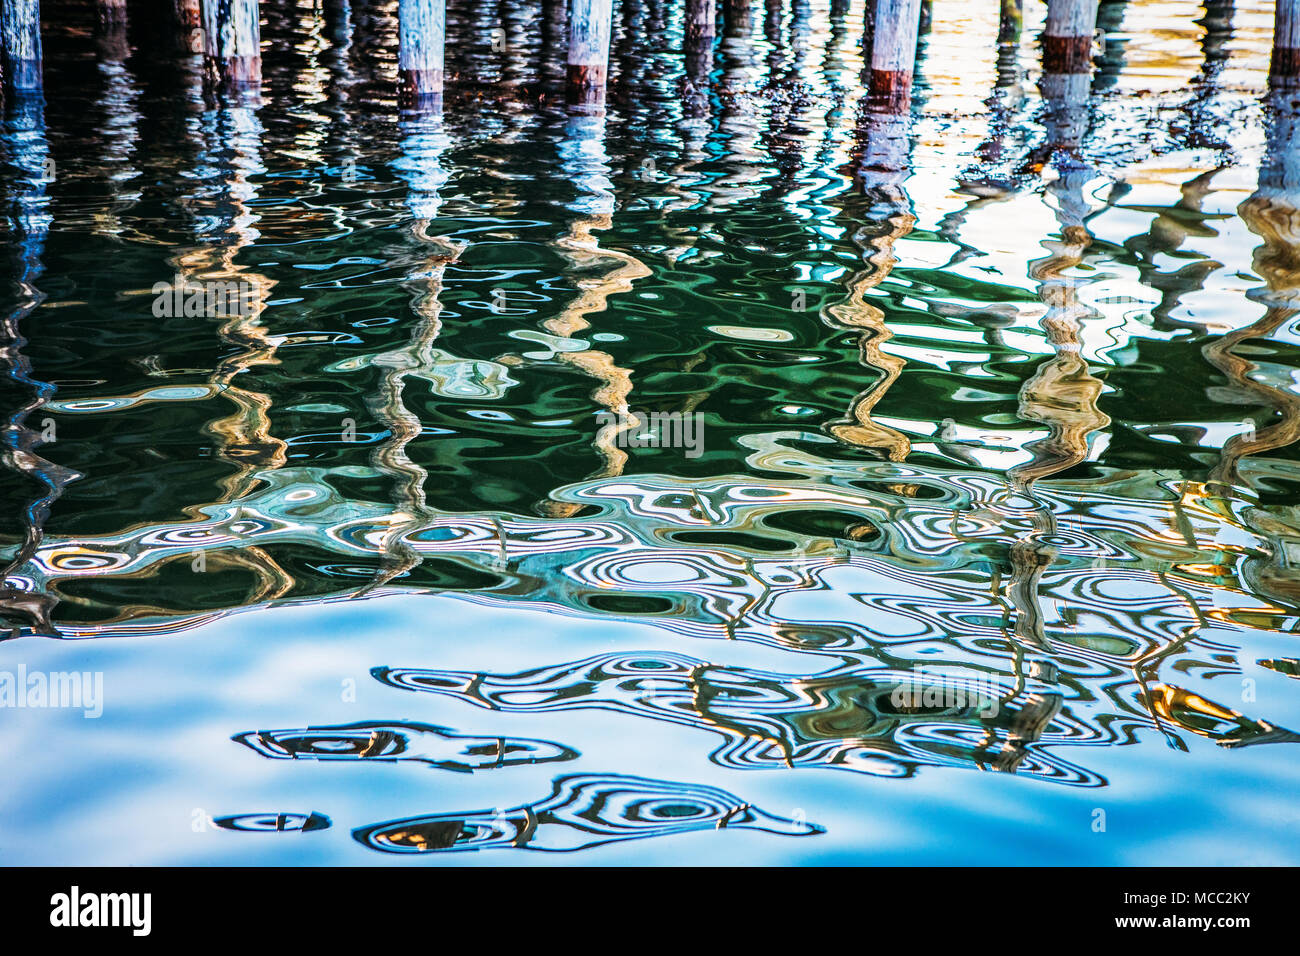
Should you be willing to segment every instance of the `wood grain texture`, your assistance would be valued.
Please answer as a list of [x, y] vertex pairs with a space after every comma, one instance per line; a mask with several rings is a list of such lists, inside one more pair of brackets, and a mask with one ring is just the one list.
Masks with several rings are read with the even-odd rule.
[[1096, 28], [1099, 0], [1048, 0], [1048, 12], [1044, 35], [1056, 37], [1071, 37], [1086, 36], [1091, 38]]
[[570, 12], [568, 36], [569, 42], [567, 64], [572, 65], [607, 67], [612, 21], [612, 0], [573, 0]]
[[1277, 0], [1275, 10], [1273, 47], [1270, 65], [1270, 86], [1291, 88], [1300, 85], [1300, 0]]
[[399, 0], [399, 79], [404, 92], [414, 94], [436, 93], [443, 91], [446, 22], [445, 0]]
[[716, 15], [715, 0], [687, 0], [685, 16], [685, 45], [687, 50], [698, 50], [712, 42], [716, 32]]
[[178, 32], [177, 41], [178, 48], [186, 52], [197, 53], [203, 52], [203, 38], [201, 0], [173, 0], [173, 10]]
[[752, 32], [753, 26], [752, 17], [751, 0], [724, 0], [724, 35], [728, 37], [748, 37]]
[[4, 63], [5, 80], [10, 87], [16, 90], [40, 89], [42, 85], [42, 53], [39, 4], [38, 0], [0, 0], [0, 33], [3, 37]]
[[872, 110], [884, 114], [903, 114], [910, 108], [913, 71], [923, 0], [874, 0], [868, 11], [872, 47], [869, 54], [868, 93]]
[[872, 46], [870, 61], [873, 78], [877, 72], [894, 76], [907, 73], [909, 83], [915, 60], [921, 8], [921, 0], [876, 0]]
[[260, 29], [258, 0], [202, 0], [204, 53], [210, 78], [222, 86], [234, 89], [244, 89], [261, 86]]

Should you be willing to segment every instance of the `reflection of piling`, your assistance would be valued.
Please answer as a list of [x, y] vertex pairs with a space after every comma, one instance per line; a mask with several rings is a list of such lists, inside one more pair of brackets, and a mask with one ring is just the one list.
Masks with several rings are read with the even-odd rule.
[[829, 325], [860, 331], [859, 358], [864, 367], [880, 371], [883, 376], [855, 396], [845, 417], [828, 425], [828, 431], [839, 440], [859, 447], [881, 450], [890, 461], [904, 461], [912, 448], [906, 434], [873, 419], [872, 412], [899, 377], [906, 363], [904, 359], [884, 352], [881, 346], [892, 337], [884, 311], [867, 299], [866, 294], [886, 280], [897, 261], [893, 254], [894, 243], [911, 231], [916, 219], [907, 208], [905, 196], [904, 203], [888, 221], [888, 232], [864, 242], [854, 237], [865, 249], [870, 268], [857, 272], [847, 280], [848, 296], [844, 301], [829, 305], [823, 312], [823, 320]]
[[23, 97], [14, 105], [4, 136], [13, 181], [6, 183], [14, 241], [6, 243], [6, 260], [18, 291], [17, 306], [0, 314], [0, 374], [31, 397], [0, 422], [0, 462], [13, 471], [28, 477], [44, 487], [40, 494], [23, 508], [24, 539], [10, 559], [0, 569], [0, 617], [31, 627], [36, 633], [54, 634], [51, 613], [57, 599], [53, 594], [38, 590], [27, 590], [12, 580], [35, 555], [45, 536], [44, 528], [52, 505], [67, 484], [79, 475], [42, 457], [37, 450], [48, 437], [27, 422], [53, 395], [55, 386], [38, 380], [24, 351], [26, 343], [20, 325], [46, 298], [35, 282], [43, 270], [42, 255], [51, 220], [46, 192], [48, 152], [42, 99], [39, 95]]
[[1238, 464], [1246, 456], [1288, 445], [1300, 438], [1300, 397], [1288, 388], [1274, 386], [1257, 373], [1260, 367], [1248, 358], [1232, 351], [1241, 342], [1266, 338], [1300, 312], [1300, 119], [1291, 93], [1278, 90], [1270, 94], [1266, 104], [1269, 121], [1265, 161], [1261, 164], [1257, 190], [1237, 211], [1250, 230], [1264, 240], [1254, 253], [1254, 269], [1266, 282], [1265, 288], [1251, 290], [1251, 298], [1265, 305], [1265, 315], [1251, 325], [1233, 331], [1204, 346], [1203, 353], [1229, 380], [1230, 402], [1268, 405], [1281, 414], [1281, 420], [1261, 429], [1232, 437], [1224, 446], [1220, 463], [1215, 467], [1211, 481], [1229, 486], [1239, 481]]
[[1300, 0], [1276, 0], [1273, 47], [1270, 68], [1270, 85], [1276, 88], [1293, 89], [1300, 86]]
[[885, 352], [882, 347], [892, 336], [884, 311], [867, 299], [867, 294], [887, 279], [898, 261], [893, 252], [895, 243], [913, 230], [916, 220], [903, 185], [909, 172], [909, 131], [907, 114], [892, 113], [871, 103], [859, 123], [858, 133], [860, 156], [855, 174], [867, 197], [881, 214], [875, 235], [865, 236], [865, 230], [855, 231], [853, 238], [870, 266], [847, 278], [848, 298], [825, 308], [822, 317], [826, 324], [859, 331], [859, 359], [864, 367], [881, 372], [883, 376], [855, 396], [846, 416], [826, 426], [838, 440], [860, 447], [883, 451], [890, 461], [903, 461], [911, 451], [910, 441], [904, 433], [874, 420], [872, 413], [899, 377], [906, 363], [903, 358]]
[[875, 107], [891, 112], [905, 112], [909, 109], [921, 10], [921, 0], [876, 0], [870, 57], [869, 97]]
[[444, 88], [444, 52], [446, 25], [445, 0], [399, 0], [399, 101], [404, 108], [423, 112], [435, 110]]
[[[650, 269], [636, 257], [613, 249], [602, 249], [594, 232], [611, 228], [614, 201], [605, 146], [605, 118], [601, 116], [570, 116], [566, 123], [565, 135], [560, 147], [562, 164], [581, 192], [567, 234], [555, 242], [556, 249], [571, 265], [580, 294], [557, 315], [542, 323], [549, 334], [570, 340], [591, 326], [586, 315], [606, 311], [610, 296], [632, 290], [634, 282], [651, 274]], [[592, 391], [593, 400], [615, 420], [602, 426], [592, 443], [603, 464], [590, 478], [621, 475], [628, 456], [621, 446], [620, 435], [641, 426], [636, 416], [625, 414], [632, 390], [631, 370], [617, 365], [612, 355], [585, 345], [580, 350], [559, 352], [557, 358], [601, 383]], [[575, 503], [546, 500], [537, 507], [549, 517], [567, 517], [579, 509]], [[593, 276], [592, 266], [598, 263], [613, 265], [605, 273]]]
[[287, 459], [287, 444], [271, 432], [271, 396], [252, 387], [253, 369], [279, 364], [275, 354], [282, 339], [269, 333], [260, 320], [276, 282], [238, 262], [240, 252], [259, 239], [255, 175], [263, 170], [261, 158], [263, 128], [254, 109], [244, 106], [215, 110], [211, 126], [205, 130], [205, 159], [218, 167], [217, 229], [220, 243], [205, 243], [174, 258], [175, 271], [189, 282], [229, 282], [247, 290], [240, 295], [240, 305], [223, 316], [216, 335], [231, 351], [217, 363], [209, 380], [236, 410], [229, 416], [210, 422], [205, 429], [215, 437], [217, 456], [234, 470], [221, 480], [225, 502], [239, 500], [252, 490], [266, 470], [282, 467]]
[[715, 0], [687, 0], [684, 41], [685, 66], [683, 88], [684, 114], [692, 118], [697, 118], [705, 114], [708, 108], [708, 85], [713, 57], [713, 49], [716, 37], [716, 19]]
[[740, 38], [747, 37], [751, 34], [753, 26], [751, 0], [724, 0], [724, 35], [731, 38]]
[[1048, 188], [1056, 200], [1062, 240], [1048, 243], [1050, 255], [1031, 264], [1031, 276], [1040, 282], [1040, 295], [1047, 309], [1041, 323], [1054, 353], [1021, 388], [1019, 397], [1019, 417], [1048, 425], [1050, 436], [1032, 444], [1034, 458], [1007, 473], [1014, 482], [1027, 484], [1077, 465], [1087, 458], [1090, 436], [1110, 421], [1096, 406], [1103, 384], [1092, 375], [1081, 353], [1081, 321], [1093, 311], [1078, 300], [1077, 280], [1062, 273], [1080, 263], [1092, 239], [1084, 223], [1087, 207], [1084, 188], [1094, 174], [1078, 155], [1089, 124], [1088, 109], [1092, 29], [1095, 22], [1097, 0], [1052, 0], [1043, 41], [1043, 70], [1041, 88], [1046, 104], [1047, 147], [1055, 157], [1057, 177]]
[[451, 141], [441, 126], [441, 118], [437, 114], [404, 120], [402, 145], [409, 188], [407, 204], [413, 217], [411, 233], [426, 253], [409, 278], [415, 320], [407, 345], [377, 354], [372, 363], [383, 372], [375, 395], [366, 401], [374, 417], [387, 428], [390, 438], [372, 451], [372, 464], [394, 478], [396, 510], [387, 523], [381, 540], [381, 566], [373, 580], [354, 596], [360, 597], [420, 564], [422, 557], [405, 540], [406, 535], [427, 523], [433, 514], [428, 505], [425, 487], [429, 472], [410, 457], [407, 447], [425, 432], [419, 416], [404, 405], [405, 380], [412, 374], [427, 373], [435, 364], [434, 345], [442, 329], [440, 297], [447, 265], [456, 259], [463, 247], [447, 236], [430, 236], [430, 225], [437, 217], [441, 201], [438, 193], [447, 178], [441, 158]]
[[612, 26], [612, 0], [572, 0], [568, 34], [567, 83], [569, 101], [575, 104], [594, 107], [603, 105], [607, 83], [610, 41]]
[[4, 67], [4, 77], [8, 88], [19, 91], [40, 89], [42, 85], [42, 46], [41, 42], [39, 0], [1, 0], [0, 5], [0, 31], [3, 35]]
[[239, 92], [259, 89], [261, 84], [260, 30], [258, 0], [202, 0], [203, 27], [205, 60], [209, 82], [214, 88], [224, 92]]
[[997, 40], [999, 45], [1018, 44], [1020, 39], [1023, 21], [1022, 0], [1000, 0], [999, 30]]

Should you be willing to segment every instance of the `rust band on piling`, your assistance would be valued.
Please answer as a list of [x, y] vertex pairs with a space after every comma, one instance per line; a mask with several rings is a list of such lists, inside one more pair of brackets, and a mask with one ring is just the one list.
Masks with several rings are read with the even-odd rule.
[[588, 102], [602, 97], [607, 78], [607, 66], [600, 64], [568, 64], [566, 77], [568, 90], [571, 99], [575, 99], [579, 102]]
[[440, 70], [399, 70], [398, 109], [405, 113], [433, 114], [441, 110], [444, 86], [444, 72]]
[[1057, 36], [1044, 34], [1043, 39], [1043, 69], [1045, 73], [1069, 74], [1090, 72], [1091, 62], [1092, 36]]
[[685, 42], [685, 48], [689, 51], [696, 51], [712, 43], [715, 38], [715, 29], [712, 22], [703, 23], [687, 21], [684, 38]]
[[891, 113], [905, 113], [910, 107], [913, 75], [912, 71], [892, 71], [872, 69], [870, 73], [868, 92], [870, 106], [875, 109]]
[[261, 88], [261, 56], [223, 58], [208, 56], [205, 60], [206, 71], [210, 80], [217, 88], [229, 91], [243, 91]]

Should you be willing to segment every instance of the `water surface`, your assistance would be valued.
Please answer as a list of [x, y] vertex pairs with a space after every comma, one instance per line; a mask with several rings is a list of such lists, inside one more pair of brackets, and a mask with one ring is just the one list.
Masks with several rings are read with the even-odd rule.
[[[1042, 95], [1038, 81], [1042, 5], [1030, 4], [1021, 38], [999, 44], [995, 5], [939, 0], [921, 47], [912, 117], [902, 124], [871, 114], [861, 96], [861, 2], [756, 6], [752, 36], [720, 38], [712, 64], [683, 63], [680, 4], [619, 0], [607, 111], [570, 114], [561, 91], [562, 9], [551, 3], [449, 4], [449, 90], [441, 115], [397, 114], [395, 3], [264, 3], [265, 90], [260, 104], [205, 102], [197, 59], [166, 50], [147, 23], [105, 36], [76, 4], [48, 20], [45, 101], [10, 103], [2, 141], [7, 263], [3, 395], [4, 672], [102, 674], [102, 709], [5, 708], [0, 861], [20, 863], [1295, 863], [1300, 691], [1300, 345], [1291, 104], [1264, 96], [1273, 10], [1265, 3], [1105, 3], [1092, 88], [1077, 102]], [[176, 280], [235, 291], [237, 309], [156, 307]], [[683, 448], [636, 443], [652, 412], [700, 426]]]

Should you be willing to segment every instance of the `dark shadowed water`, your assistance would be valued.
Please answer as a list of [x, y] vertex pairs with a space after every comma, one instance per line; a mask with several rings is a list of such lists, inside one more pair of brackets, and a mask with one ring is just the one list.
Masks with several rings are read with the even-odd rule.
[[247, 106], [204, 101], [199, 59], [170, 50], [161, 19], [105, 36], [87, 6], [47, 4], [45, 101], [10, 101], [1, 145], [7, 234], [0, 413], [4, 416], [0, 678], [0, 863], [401, 863], [405, 857], [472, 863], [1298, 863], [1300, 686], [1300, 170], [1290, 98], [1265, 98], [1271, 3], [1103, 2], [1092, 87], [1065, 93], [1038, 79], [1042, 4], [1028, 3], [1022, 35], [998, 45], [997, 5], [938, 0], [922, 44], [911, 121], [874, 115], [862, 100], [862, 2], [756, 3], [751, 34], [719, 38], [712, 64], [684, 65], [680, 3], [619, 0], [607, 111], [574, 115], [563, 106], [563, 5], [449, 3], [448, 93], [441, 114], [397, 115], [395, 3], [263, 2], [265, 95]]

